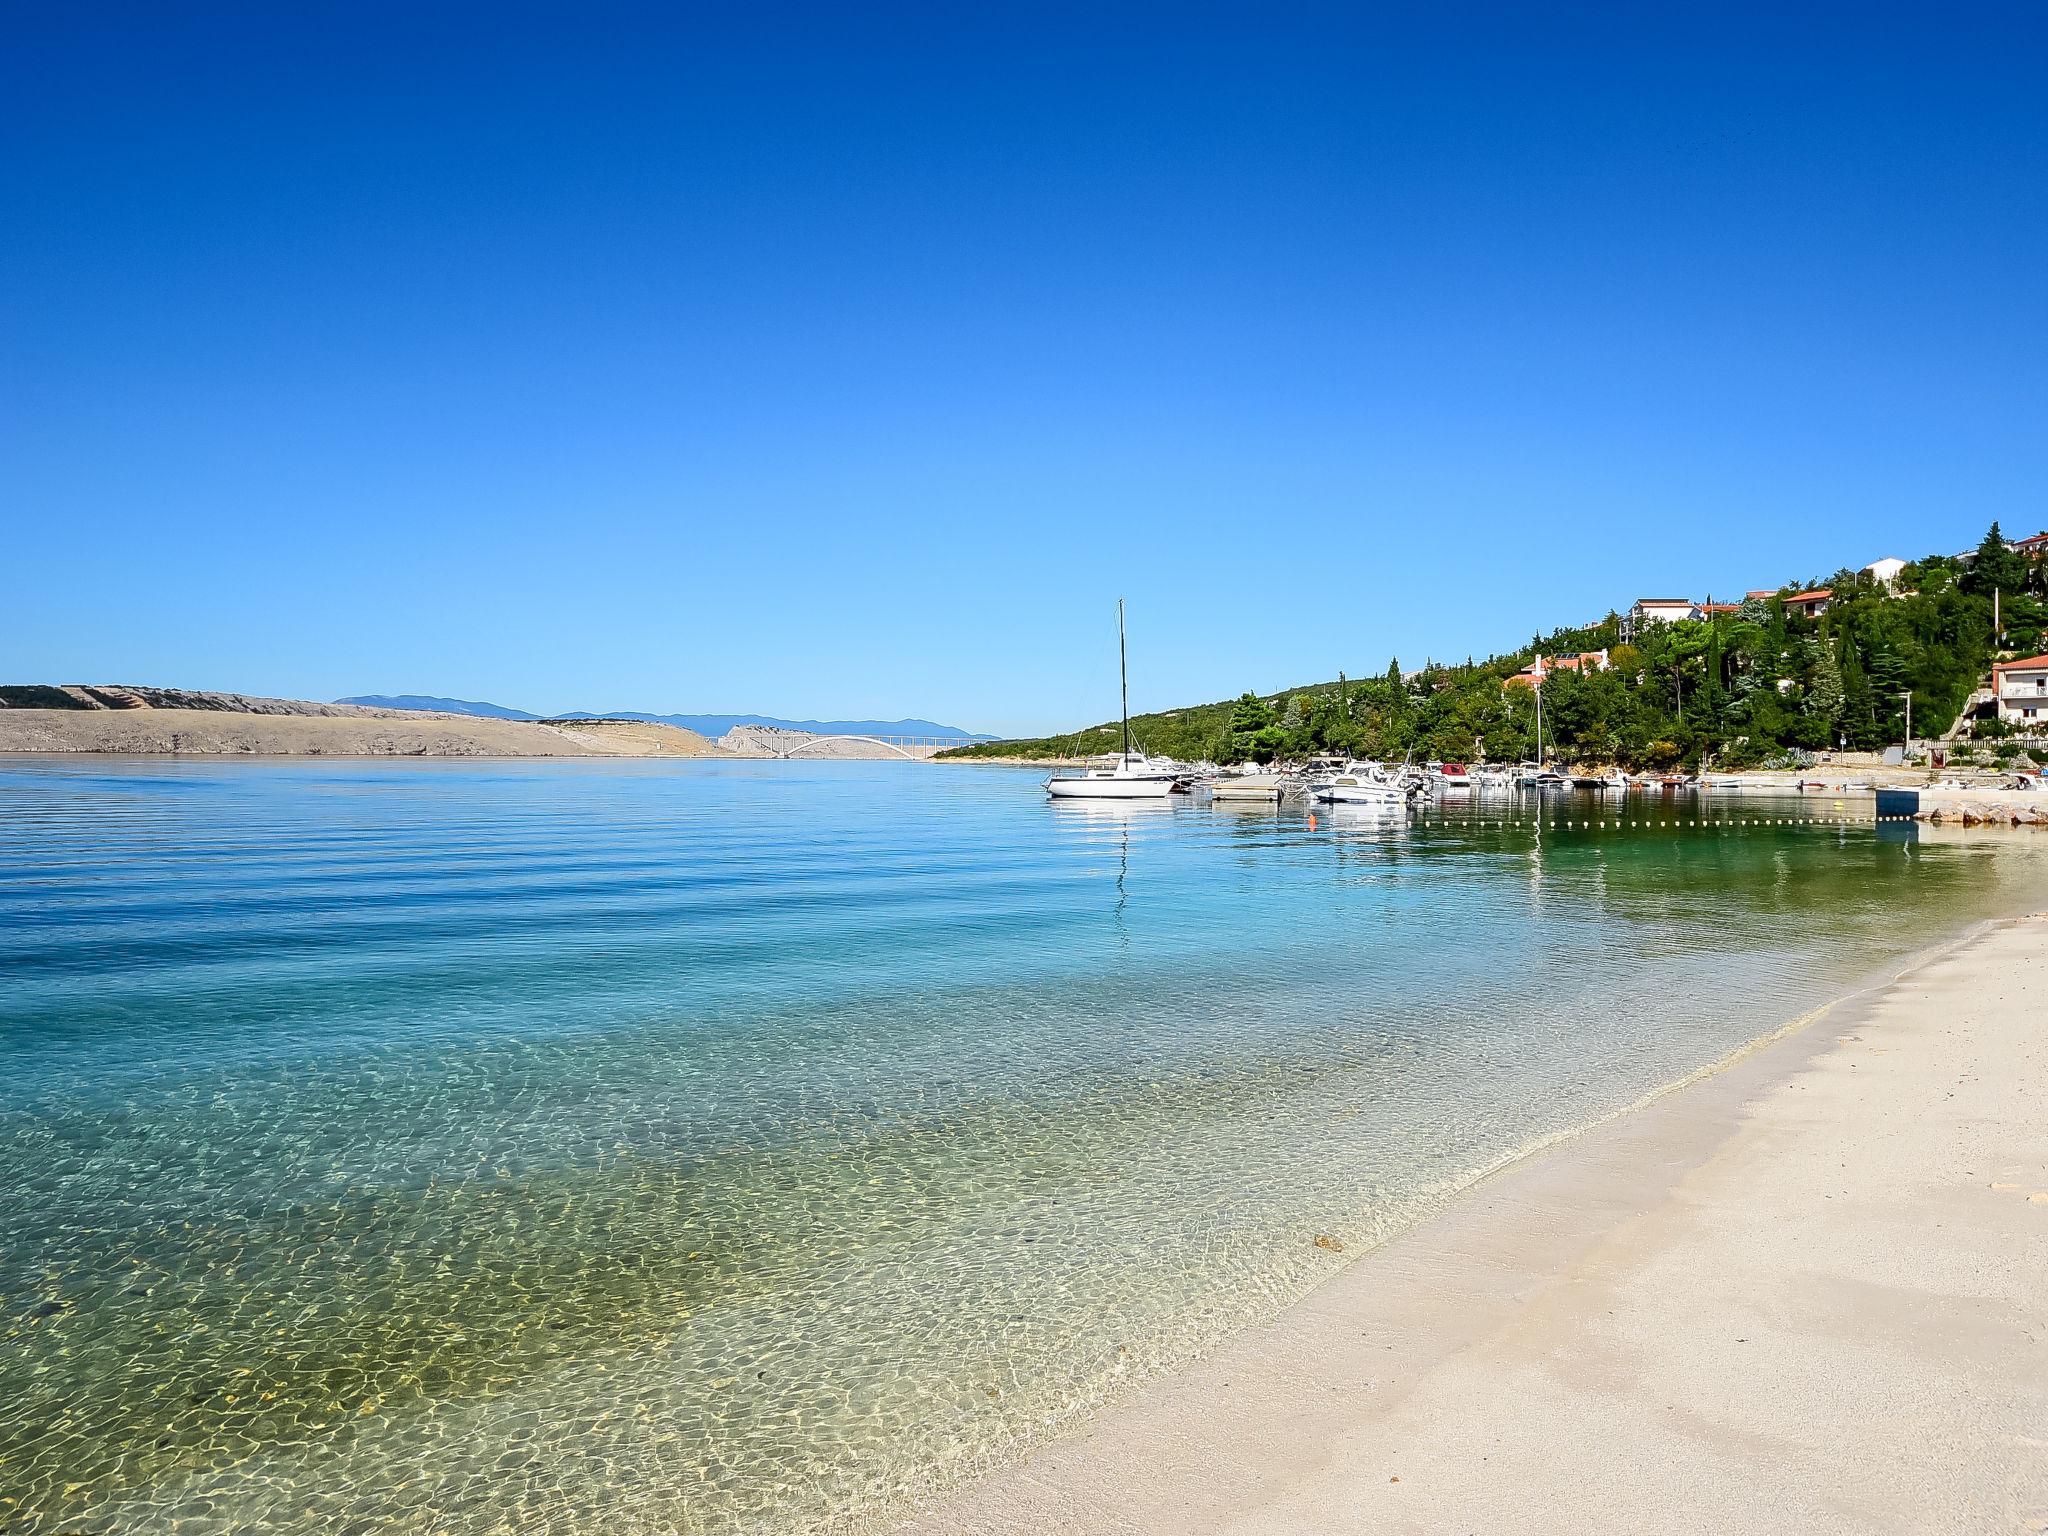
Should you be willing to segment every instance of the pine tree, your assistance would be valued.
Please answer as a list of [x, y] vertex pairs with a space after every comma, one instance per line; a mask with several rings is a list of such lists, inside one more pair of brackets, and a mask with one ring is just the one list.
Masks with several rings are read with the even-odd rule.
[[2029, 574], [2025, 557], [2010, 549], [2003, 538], [1999, 523], [1994, 521], [1978, 548], [1961, 584], [1965, 590], [1986, 597], [1996, 590], [2009, 595], [2024, 588]]
[[1231, 721], [1231, 731], [1238, 733], [1253, 733], [1272, 723], [1273, 713], [1270, 706], [1254, 693], [1247, 691], [1234, 703]]
[[1806, 703], [1808, 713], [1824, 722], [1832, 733], [1841, 718], [1844, 704], [1842, 675], [1834, 647], [1825, 634], [1814, 643]]
[[1861, 750], [1868, 750], [1878, 744], [1881, 737], [1876, 715], [1873, 692], [1853, 642], [1846, 635], [1843, 642], [1840, 669], [1843, 697], [1842, 729], [1851, 747]]
[[1908, 674], [1905, 664], [1895, 652], [1881, 646], [1872, 656], [1869, 671], [1876, 713], [1887, 738], [1903, 715], [1904, 695], [1909, 685]]

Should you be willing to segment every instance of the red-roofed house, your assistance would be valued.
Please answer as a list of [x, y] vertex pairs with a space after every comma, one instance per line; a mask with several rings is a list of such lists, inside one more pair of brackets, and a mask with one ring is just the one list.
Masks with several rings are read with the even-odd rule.
[[1529, 666], [1503, 680], [1503, 686], [1533, 687], [1554, 673], [1561, 671], [1587, 672], [1609, 670], [1612, 666], [1608, 650], [1604, 648], [1598, 651], [1545, 657], [1539, 654]]
[[1745, 601], [1767, 601], [1777, 595], [1776, 589], [1762, 589], [1745, 592]]
[[2029, 537], [2015, 541], [2009, 547], [2015, 551], [2031, 559], [2040, 559], [2048, 555], [2048, 530]]
[[1833, 598], [1832, 589], [1817, 589], [1790, 595], [1784, 600], [1787, 612], [1796, 613], [1808, 618], [1816, 618], [1826, 612]]
[[1994, 664], [1992, 671], [1994, 698], [1999, 718], [2010, 723], [2037, 728], [2048, 727], [2048, 654], [2031, 658]]

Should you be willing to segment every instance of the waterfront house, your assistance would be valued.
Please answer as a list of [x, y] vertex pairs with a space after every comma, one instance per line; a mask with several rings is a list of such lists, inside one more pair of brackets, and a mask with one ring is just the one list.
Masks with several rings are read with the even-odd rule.
[[2031, 730], [2048, 729], [2048, 654], [2030, 658], [1999, 663], [1992, 668], [1993, 694], [1999, 720]]
[[1816, 618], [1824, 614], [1831, 604], [1834, 595], [1831, 589], [1823, 588], [1792, 594], [1785, 599], [1785, 608], [1788, 613], [1795, 613], [1807, 618]]

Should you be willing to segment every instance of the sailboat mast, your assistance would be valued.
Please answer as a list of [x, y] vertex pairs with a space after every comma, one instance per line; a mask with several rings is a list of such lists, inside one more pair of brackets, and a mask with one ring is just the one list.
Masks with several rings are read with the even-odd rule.
[[1126, 650], [1124, 628], [1124, 601], [1119, 597], [1118, 606], [1122, 741], [1123, 756], [1127, 763], [1130, 753], [1130, 736], [1128, 714], [1128, 688]]

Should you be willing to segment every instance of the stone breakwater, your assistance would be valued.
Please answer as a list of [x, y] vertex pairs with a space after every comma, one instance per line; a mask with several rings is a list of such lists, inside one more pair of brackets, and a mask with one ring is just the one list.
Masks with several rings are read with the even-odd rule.
[[2048, 793], [1991, 789], [1926, 787], [1914, 789], [1878, 789], [1876, 814], [1879, 822], [1906, 819], [1967, 826], [2048, 826]]

